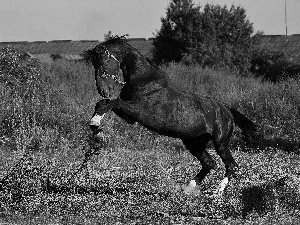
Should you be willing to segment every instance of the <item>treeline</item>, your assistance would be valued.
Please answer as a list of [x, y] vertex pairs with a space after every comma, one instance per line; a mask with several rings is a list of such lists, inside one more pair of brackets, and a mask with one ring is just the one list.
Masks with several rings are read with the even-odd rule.
[[287, 58], [283, 52], [275, 51], [259, 50], [257, 46], [257, 38], [264, 33], [258, 32], [254, 34], [253, 24], [247, 18], [246, 11], [243, 7], [233, 5], [230, 7], [211, 4], [206, 4], [205, 6], [195, 5], [192, 0], [172, 0], [167, 9], [166, 16], [161, 19], [162, 24], [160, 29], [157, 33], [154, 41], [153, 58], [156, 64], [168, 63], [172, 61], [181, 62], [187, 65], [197, 64], [204, 68], [227, 69], [242, 75], [246, 75], [253, 74], [258, 77], [262, 77], [264, 80], [277, 81], [296, 75], [300, 70], [296, 65], [291, 65]]

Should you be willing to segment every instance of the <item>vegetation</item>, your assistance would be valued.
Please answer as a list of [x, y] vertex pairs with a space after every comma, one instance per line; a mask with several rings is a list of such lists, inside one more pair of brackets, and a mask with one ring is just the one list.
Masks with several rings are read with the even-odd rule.
[[299, 134], [300, 96], [299, 91], [300, 81], [295, 79], [278, 83], [262, 82], [253, 78], [239, 77], [230, 73], [173, 63], [161, 67], [168, 73], [173, 83], [184, 90], [212, 96], [239, 110], [258, 123], [266, 134], [267, 141], [256, 149], [244, 147], [239, 141], [238, 129], [230, 147], [240, 168], [237, 177], [231, 182], [222, 200], [211, 198], [212, 191], [216, 188], [224, 173], [224, 167], [214, 151], [210, 151], [218, 163], [217, 167], [205, 180], [198, 195], [184, 195], [180, 187], [192, 177], [200, 168], [200, 163], [186, 151], [179, 140], [159, 136], [148, 131], [137, 124], [130, 126], [110, 112], [104, 122], [103, 146], [98, 146], [87, 167], [77, 173], [86, 152], [91, 148], [87, 123], [92, 113], [98, 97], [91, 66], [81, 62], [70, 62], [61, 59], [40, 63], [32, 59], [24, 59], [20, 53], [13, 49], [7, 48], [0, 52], [1, 65], [0, 76], [0, 128], [1, 170], [0, 197], [1, 223], [28, 224], [123, 224], [234, 224], [298, 224], [300, 206], [299, 189]]
[[246, 17], [246, 11], [241, 7], [232, 5], [229, 9], [227, 6], [221, 7], [220, 5], [206, 4], [203, 8], [199, 6], [195, 6], [192, 0], [172, 0], [167, 10], [166, 17], [161, 19], [162, 24], [161, 28], [158, 32], [154, 41], [154, 50], [153, 55], [154, 59], [157, 63], [174, 61], [177, 62], [181, 60], [189, 64], [196, 63], [203, 67], [226, 68], [236, 70], [243, 73], [247, 72], [250, 66], [251, 50], [253, 28], [251, 23]]
[[225, 6], [216, 5], [207, 3], [204, 7], [194, 4], [192, 0], [172, 0], [167, 9], [166, 16], [161, 19], [162, 24], [160, 30], [156, 33], [156, 38], [153, 42], [154, 47], [153, 52], [153, 58], [156, 64], [171, 62], [181, 62], [187, 65], [192, 65], [197, 64], [204, 68], [223, 69], [229, 70], [233, 73], [237, 73], [243, 75], [256, 74], [254, 75], [268, 81], [277, 82], [292, 77], [298, 77], [300, 70], [299, 65], [292, 65], [282, 51], [257, 50], [257, 41], [264, 32], [258, 32], [254, 35], [252, 23], [247, 18], [245, 8], [233, 5], [229, 8]]
[[252, 77], [242, 77], [234, 75], [227, 71], [216, 71], [209, 69], [203, 69], [199, 66], [187, 66], [171, 63], [166, 69], [174, 82], [180, 85], [182, 89], [192, 92], [212, 96], [220, 100], [237, 109], [262, 126], [265, 131], [271, 128], [269, 127], [278, 128], [271, 138], [285, 137], [292, 141], [298, 140], [299, 136], [298, 128], [300, 124], [299, 117], [299, 110], [300, 96], [298, 92], [300, 80], [291, 78], [287, 80], [280, 82], [276, 85], [267, 81], [263, 82]]
[[250, 71], [257, 77], [261, 77], [265, 80], [274, 82], [278, 82], [284, 80], [288, 78], [295, 77], [299, 76], [300, 69], [300, 65], [295, 65], [289, 61], [284, 52], [280, 51], [262, 50], [257, 50], [252, 52], [251, 65]]

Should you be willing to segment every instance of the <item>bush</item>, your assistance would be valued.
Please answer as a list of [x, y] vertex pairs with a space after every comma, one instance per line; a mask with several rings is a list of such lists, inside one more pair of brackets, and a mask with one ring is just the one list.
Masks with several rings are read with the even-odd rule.
[[[65, 60], [59, 59], [54, 62], [46, 62], [40, 63], [38, 60], [26, 57], [24, 58], [22, 53], [15, 49], [8, 47], [2, 49], [0, 54], [0, 140], [10, 138], [12, 146], [18, 146], [22, 148], [28, 144], [27, 139], [31, 142], [30, 140], [43, 130], [47, 133], [49, 129], [58, 134], [73, 139], [77, 134], [77, 138], [83, 130], [75, 128], [81, 126], [85, 129], [88, 120], [92, 113], [97, 92], [92, 71], [84, 62], [69, 62]], [[17, 136], [19, 141], [14, 140]], [[87, 109], [90, 110], [87, 114]]]
[[299, 75], [300, 69], [300, 65], [295, 65], [290, 62], [289, 61], [284, 52], [280, 51], [262, 50], [255, 50], [252, 55], [250, 71], [258, 77], [262, 77], [265, 80], [276, 82], [284, 80], [288, 78], [295, 77]]
[[251, 35], [253, 31], [252, 23], [246, 19], [246, 11], [241, 7], [232, 5], [229, 9], [227, 6], [221, 7], [220, 5], [206, 4], [203, 9], [199, 6], [195, 6], [192, 0], [173, 0], [167, 9], [167, 13], [166, 17], [161, 19], [162, 25], [156, 36], [156, 38], [153, 43], [154, 47], [153, 53], [154, 61], [158, 64], [164, 62], [177, 61], [183, 60], [186, 64], [197, 63], [203, 67], [226, 68], [239, 71], [243, 73], [248, 72], [250, 65], [252, 39]]
[[9, 134], [11, 135], [14, 130], [27, 126], [32, 126], [36, 121], [36, 113], [41, 106], [44, 89], [43, 80], [40, 73], [40, 65], [38, 60], [27, 57], [23, 57], [24, 54], [11, 47], [6, 47], [1, 49], [0, 54], [0, 84], [3, 90], [0, 94], [1, 96], [1, 101], [0, 134]]
[[[39, 174], [38, 178], [34, 178], [34, 184], [40, 187], [40, 178], [47, 177], [53, 168], [57, 169], [57, 161], [61, 162], [67, 160], [67, 165], [71, 168], [75, 158], [79, 161], [82, 160], [83, 155], [89, 147], [89, 137], [90, 131], [87, 123], [93, 112], [95, 103], [98, 96], [94, 79], [92, 68], [88, 66], [83, 62], [70, 62], [65, 60], [59, 59], [55, 61], [41, 62], [31, 58], [23, 57], [24, 54], [13, 48], [4, 48], [0, 52], [0, 140], [2, 165], [6, 165], [5, 170], [10, 171], [16, 170], [17, 175], [24, 178], [21, 170], [27, 170], [27, 161], [32, 165], [38, 165]], [[19, 181], [14, 178], [12, 180], [12, 187], [26, 194], [23, 190], [34, 190], [26, 180]], [[14, 174], [7, 172], [8, 176]], [[15, 169], [20, 166], [20, 171]], [[19, 182], [26, 187], [20, 186]], [[61, 167], [59, 171], [64, 171]]]

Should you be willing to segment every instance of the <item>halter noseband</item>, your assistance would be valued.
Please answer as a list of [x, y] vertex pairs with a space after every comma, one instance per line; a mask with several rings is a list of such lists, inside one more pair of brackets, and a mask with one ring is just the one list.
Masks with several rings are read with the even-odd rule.
[[[114, 81], [124, 86], [126, 83], [125, 81], [121, 81], [120, 77], [117, 75], [113, 74], [109, 74], [108, 75], [107, 70], [106, 68], [101, 71], [102, 73], [101, 78], [107, 78], [111, 77]], [[104, 61], [107, 62], [111, 59], [111, 58], [116, 61], [117, 61], [120, 66], [120, 63], [118, 59], [112, 54], [109, 51], [106, 47], [107, 46], [102, 45], [101, 46], [104, 50], [104, 52], [108, 57], [109, 58]], [[100, 53], [101, 55], [101, 52], [97, 50], [93, 50], [97, 53]]]

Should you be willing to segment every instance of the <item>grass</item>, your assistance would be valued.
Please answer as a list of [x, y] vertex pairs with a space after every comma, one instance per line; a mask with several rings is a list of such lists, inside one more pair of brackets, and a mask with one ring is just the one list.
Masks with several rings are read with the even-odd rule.
[[251, 77], [241, 77], [230, 73], [226, 71], [215, 71], [207, 69], [203, 69], [198, 67], [188, 67], [176, 64], [171, 64], [165, 69], [175, 84], [181, 84], [177, 86], [184, 90], [200, 94], [212, 96], [243, 113], [252, 120], [261, 125], [261, 130], [269, 140], [266, 145], [277, 146], [286, 151], [299, 153], [299, 147], [298, 140], [300, 135], [299, 131], [300, 123], [300, 96], [298, 91], [300, 87], [300, 80], [294, 79], [289, 79], [276, 84], [268, 82], [263, 82]]
[[[299, 176], [300, 172], [298, 139], [299, 135], [299, 80], [289, 80], [278, 84], [264, 83], [250, 77], [241, 78], [224, 71], [215, 71], [173, 64], [162, 68], [168, 73], [175, 85], [187, 91], [210, 95], [243, 112], [250, 118], [260, 124], [268, 139], [268, 143], [258, 150], [242, 148], [233, 141], [231, 150], [239, 166], [237, 177], [231, 182], [222, 200], [210, 197], [225, 173], [223, 165], [213, 150], [209, 150], [217, 162], [217, 166], [204, 181], [198, 195], [185, 195], [180, 188], [201, 168], [198, 161], [185, 149], [179, 140], [157, 135], [137, 125], [129, 125], [110, 112], [106, 117], [104, 123], [104, 145], [97, 148], [97, 153], [89, 160], [87, 168], [76, 173], [82, 162], [86, 151], [90, 149], [90, 132], [86, 126], [98, 97], [91, 66], [80, 63], [61, 60], [44, 62], [39, 65], [31, 61], [19, 60], [15, 51], [7, 50], [4, 57], [10, 66], [1, 68], [0, 97], [1, 101], [0, 126], [1, 171], [2, 183], [0, 194], [0, 223], [13, 224], [298, 224], [300, 220], [299, 216], [300, 204]], [[28, 76], [21, 76], [29, 85], [18, 86], [18, 80], [10, 83], [12, 75], [20, 73], [30, 74], [30, 67], [39, 68], [32, 79]]]

